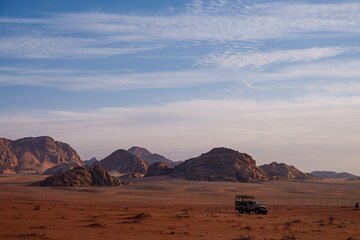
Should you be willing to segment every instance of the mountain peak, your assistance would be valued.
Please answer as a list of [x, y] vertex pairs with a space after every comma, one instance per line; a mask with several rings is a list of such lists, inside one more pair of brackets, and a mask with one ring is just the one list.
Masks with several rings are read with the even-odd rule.
[[80, 165], [82, 164], [79, 156], [73, 148], [69, 144], [54, 140], [54, 139], [48, 136], [41, 136], [39, 137], [27, 137], [15, 140], [11, 140], [3, 138], [0, 139], [0, 165], [10, 168], [17, 171], [43, 171], [58, 164], [67, 163], [76, 163]]

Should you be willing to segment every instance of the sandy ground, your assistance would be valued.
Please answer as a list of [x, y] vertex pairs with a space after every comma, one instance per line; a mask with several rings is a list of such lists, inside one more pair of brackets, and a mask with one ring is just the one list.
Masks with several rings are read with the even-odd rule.
[[[74, 239], [78, 240], [107, 239], [218, 239], [240, 240], [251, 239], [327, 239], [360, 240], [360, 210], [354, 210], [353, 205], [360, 200], [360, 181], [326, 181], [302, 183], [296, 182], [273, 182], [258, 184], [199, 182], [187, 181], [165, 177], [136, 180], [130, 185], [106, 188], [46, 188], [25, 186], [33, 181], [43, 179], [45, 176], [25, 175], [0, 176], [0, 239]], [[255, 195], [258, 201], [268, 206], [270, 212], [266, 215], [245, 214], [239, 215], [233, 210], [234, 194], [248, 194]]]

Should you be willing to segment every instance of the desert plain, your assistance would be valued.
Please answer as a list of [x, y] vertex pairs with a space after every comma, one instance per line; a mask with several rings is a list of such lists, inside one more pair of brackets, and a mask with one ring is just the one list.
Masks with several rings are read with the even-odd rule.
[[[139, 239], [223, 239], [227, 240], [264, 239], [294, 240], [303, 239], [340, 239], [349, 240], [360, 239], [360, 210], [355, 210], [354, 205], [360, 198], [360, 181], [332, 180], [323, 180], [304, 182], [275, 181], [260, 183], [199, 182], [173, 178], [166, 176], [135, 179], [127, 185], [112, 187], [74, 188], [42, 187], [26, 186], [33, 182], [44, 179], [44, 176], [26, 174], [0, 175], [0, 239], [51, 239], [62, 240], [81, 239], [85, 240], [106, 239], [132, 240]], [[234, 209], [234, 198], [236, 194], [250, 194], [255, 196], [257, 201], [267, 206], [269, 210], [268, 215], [238, 214]]]

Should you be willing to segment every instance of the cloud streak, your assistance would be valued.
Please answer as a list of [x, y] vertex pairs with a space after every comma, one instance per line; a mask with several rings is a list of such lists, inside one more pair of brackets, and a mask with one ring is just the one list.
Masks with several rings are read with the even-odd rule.
[[[258, 4], [250, 2], [246, 4], [242, 1], [196, 1], [188, 6], [187, 10], [174, 15], [136, 15], [97, 13], [82, 13], [56, 14], [46, 19], [6, 18], [0, 18], [0, 23], [11, 35], [0, 39], [0, 55], [8, 57], [23, 58], [72, 58], [103, 57], [145, 51], [152, 48], [155, 42], [162, 47], [170, 42], [175, 43], [179, 41], [201, 41], [210, 42], [214, 44], [237, 41], [261, 40], [306, 37], [310, 34], [322, 36], [335, 33], [360, 34], [360, 3], [311, 4], [303, 3], [297, 4], [285, 2]], [[127, 46], [113, 47], [114, 44], [127, 44]], [[135, 42], [141, 45], [137, 47], [128, 44]]]
[[[0, 68], [0, 86], [45, 86], [69, 90], [109, 90], [152, 89], [188, 87], [204, 84], [233, 82], [234, 83], [244, 83], [245, 85], [258, 84], [270, 82], [289, 82], [298, 80], [305, 81], [310, 81], [315, 84], [317, 83], [324, 84], [324, 81], [338, 81], [338, 85], [340, 80], [349, 82], [360, 81], [360, 61], [349, 59], [330, 59], [319, 62], [306, 62], [294, 65], [287, 65], [278, 67], [270, 71], [252, 71], [252, 69], [233, 70], [223, 69], [195, 69], [176, 71], [156, 71], [139, 73], [139, 72], [106, 71], [90, 70], [88, 71], [73, 69], [11, 68], [7, 67]], [[298, 89], [304, 85], [299, 85]], [[355, 93], [356, 89], [352, 92]]]
[[297, 62], [310, 61], [333, 57], [350, 51], [359, 50], [356, 48], [330, 47], [325, 47], [321, 48], [317, 47], [316, 48], [300, 49], [283, 50], [279, 50], [268, 52], [256, 52], [242, 53], [244, 52], [236, 53], [225, 53], [211, 54], [203, 58], [200, 62], [200, 64], [214, 66], [221, 68], [239, 69], [244, 68], [252, 67], [253, 68], [259, 68], [264, 66], [282, 63], [288, 63]]

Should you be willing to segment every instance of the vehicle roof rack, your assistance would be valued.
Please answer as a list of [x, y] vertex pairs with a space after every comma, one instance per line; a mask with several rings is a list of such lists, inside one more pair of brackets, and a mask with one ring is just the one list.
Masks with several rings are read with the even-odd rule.
[[247, 200], [253, 200], [256, 198], [252, 195], [236, 195], [236, 199]]

